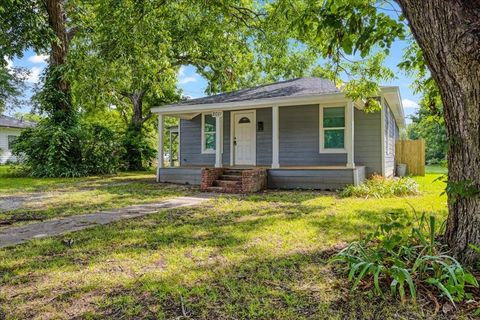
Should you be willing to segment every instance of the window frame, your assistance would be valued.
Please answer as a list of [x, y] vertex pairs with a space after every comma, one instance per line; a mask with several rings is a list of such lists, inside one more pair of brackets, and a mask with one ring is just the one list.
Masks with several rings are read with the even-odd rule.
[[[347, 117], [347, 110], [348, 102], [342, 102], [340, 103], [320, 104], [319, 107], [319, 153], [326, 154], [344, 154], [348, 153], [346, 146], [346, 141], [347, 121], [350, 121]], [[344, 125], [345, 126], [341, 127], [323, 128], [324, 113], [324, 108], [338, 108], [343, 106], [344, 110]], [[325, 130], [343, 130], [344, 134], [344, 148], [325, 148]]]
[[[215, 149], [206, 149], [205, 142], [206, 142], [205, 121], [205, 116], [209, 115], [213, 117], [215, 120], [215, 131], [211, 132], [208, 132], [208, 134], [212, 134], [216, 135], [218, 129], [216, 126], [216, 119], [212, 114], [214, 113], [208, 112], [201, 114], [201, 153], [204, 154], [215, 154], [216, 152], [216, 144], [214, 148]], [[222, 145], [221, 152], [223, 149], [223, 136], [221, 133], [221, 147]], [[222, 127], [222, 119], [220, 122]], [[221, 128], [220, 129], [222, 132]]]

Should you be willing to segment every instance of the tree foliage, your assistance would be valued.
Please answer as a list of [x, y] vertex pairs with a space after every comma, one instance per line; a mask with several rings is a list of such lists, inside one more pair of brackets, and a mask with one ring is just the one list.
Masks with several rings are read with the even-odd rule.
[[287, 30], [278, 30], [278, 26], [265, 19], [267, 13], [250, 1], [239, 4], [235, 1], [210, 2], [198, 1], [177, 1], [173, 2], [151, 1], [109, 1], [98, 1], [84, 11], [82, 26], [75, 39], [75, 45], [70, 57], [75, 66], [76, 76], [73, 86], [75, 102], [89, 113], [97, 113], [100, 108], [107, 109], [115, 106], [114, 111], [119, 113], [124, 122], [124, 140], [130, 169], [140, 169], [155, 153], [147, 147], [149, 121], [152, 115], [149, 108], [180, 100], [181, 94], [177, 88], [179, 68], [190, 64], [208, 81], [207, 92], [212, 93], [231, 90], [281, 78], [303, 75], [315, 58], [313, 54], [292, 44]]
[[[446, 161], [446, 157], [448, 146], [448, 141], [443, 114], [437, 115], [432, 115], [431, 105], [427, 102], [427, 99], [423, 99], [420, 104], [420, 108], [414, 116], [412, 116], [412, 122], [408, 127], [408, 138], [413, 140], [420, 139], [424, 139], [426, 143], [426, 159], [427, 163], [432, 164], [444, 163]], [[438, 108], [435, 108], [436, 112], [439, 112]]]

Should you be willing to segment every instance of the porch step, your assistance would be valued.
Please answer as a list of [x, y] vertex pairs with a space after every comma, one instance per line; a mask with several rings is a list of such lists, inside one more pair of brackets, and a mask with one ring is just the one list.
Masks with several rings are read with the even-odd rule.
[[236, 181], [240, 181], [242, 180], [242, 176], [240, 175], [221, 175], [219, 180], [223, 180]]
[[217, 180], [212, 184], [215, 186], [217, 186], [225, 188], [237, 188], [241, 189], [238, 191], [241, 191], [242, 183], [241, 181], [223, 180]]
[[226, 192], [224, 190], [224, 188], [216, 186], [210, 186], [212, 187], [208, 187], [207, 190], [209, 192], [213, 192], [222, 193]]
[[225, 169], [223, 174], [226, 175], [228, 175], [241, 176], [243, 171], [242, 169]]

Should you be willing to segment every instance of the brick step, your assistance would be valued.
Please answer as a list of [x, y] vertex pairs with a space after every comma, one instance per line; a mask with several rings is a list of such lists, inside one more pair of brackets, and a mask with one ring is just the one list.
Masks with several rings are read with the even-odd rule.
[[211, 186], [206, 189], [206, 191], [210, 192], [223, 193], [225, 192], [224, 188], [216, 186]]
[[223, 173], [225, 175], [232, 175], [241, 176], [243, 170], [239, 169], [225, 169]]
[[225, 180], [236, 181], [240, 181], [242, 180], [242, 176], [240, 175], [221, 175], [219, 179], [220, 180]]
[[241, 181], [222, 180], [216, 180], [215, 182], [214, 180], [213, 186], [217, 186], [225, 188], [238, 188], [240, 192], [241, 191], [242, 185]]

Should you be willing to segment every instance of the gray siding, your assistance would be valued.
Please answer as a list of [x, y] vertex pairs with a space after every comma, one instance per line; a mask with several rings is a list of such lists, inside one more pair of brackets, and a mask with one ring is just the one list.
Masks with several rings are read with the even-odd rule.
[[382, 149], [381, 145], [382, 141], [381, 134], [381, 112], [370, 113], [366, 113], [360, 110], [356, 109], [354, 111], [354, 125], [355, 129], [354, 136], [354, 160], [355, 164], [365, 166], [366, 175], [370, 176], [375, 173], [380, 174], [382, 173]]
[[201, 168], [159, 168], [159, 181], [164, 182], [182, 184], [198, 185], [201, 184]]
[[[190, 120], [180, 120], [180, 153], [181, 157], [180, 162], [181, 166], [196, 165], [200, 165], [213, 166], [215, 163], [215, 154], [201, 154], [201, 114]], [[230, 162], [230, 112], [224, 112], [223, 117], [223, 151], [222, 160], [224, 165], [228, 165]]]
[[359, 167], [354, 169], [319, 169], [311, 170], [307, 169], [303, 170], [299, 169], [271, 169], [267, 170], [268, 174], [268, 188], [281, 189], [324, 189], [334, 190], [342, 188], [347, 185], [355, 183], [354, 174], [361, 183], [365, 178], [365, 172], [363, 167]]
[[386, 102], [386, 106], [384, 114], [385, 119], [384, 128], [384, 132], [385, 156], [385, 175], [388, 177], [393, 176], [395, 172], [395, 141], [398, 136], [398, 128], [393, 114], [390, 108]]
[[272, 162], [272, 108], [262, 108], [256, 110], [256, 118], [257, 122], [263, 122], [264, 127], [262, 132], [257, 130], [256, 137], [256, 159], [257, 165], [261, 165], [270, 166]]
[[347, 161], [347, 154], [319, 154], [319, 105], [311, 105], [309, 106], [292, 106], [279, 108], [279, 117], [280, 115], [279, 126], [280, 133], [279, 140], [279, 154], [280, 166], [285, 165], [345, 165]]
[[[319, 154], [319, 108], [317, 104], [309, 106], [300, 106], [280, 107], [280, 165], [286, 166], [303, 165], [346, 165], [346, 154]], [[355, 109], [354, 115], [355, 127], [355, 165], [365, 166], [366, 176], [376, 173], [381, 173], [381, 148], [382, 138], [380, 133], [381, 117], [379, 112], [367, 114], [362, 111]], [[201, 154], [201, 115], [189, 120], [181, 120], [180, 132], [181, 166], [213, 166], [215, 161], [215, 154]], [[257, 165], [270, 166], [272, 157], [272, 129], [271, 108], [261, 108], [256, 111], [257, 122], [263, 121], [264, 129], [261, 133], [256, 129], [257, 141]], [[230, 112], [224, 112], [223, 129], [223, 164], [227, 166], [230, 164]]]

